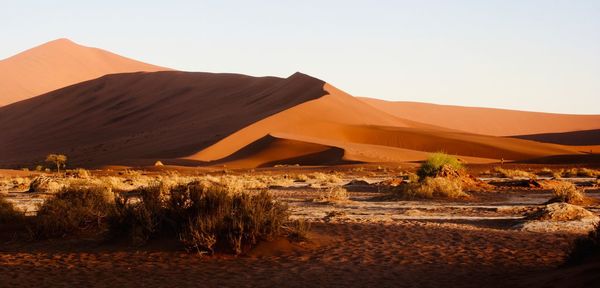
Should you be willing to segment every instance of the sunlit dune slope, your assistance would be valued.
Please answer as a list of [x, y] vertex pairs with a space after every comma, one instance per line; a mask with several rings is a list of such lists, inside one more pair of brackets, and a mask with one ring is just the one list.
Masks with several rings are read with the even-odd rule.
[[[230, 164], [239, 165], [239, 156], [235, 157], [237, 151], [244, 150], [257, 151], [257, 155], [245, 152], [246, 162], [257, 166], [266, 165], [273, 162], [293, 164], [293, 161], [301, 161], [301, 153], [296, 152], [286, 160], [282, 156], [282, 146], [289, 142], [291, 147], [300, 143], [320, 144], [324, 147], [343, 149], [344, 153], [338, 161], [394, 162], [422, 160], [427, 157], [427, 152], [444, 151], [461, 156], [473, 162], [491, 162], [504, 160], [521, 160], [552, 155], [579, 154], [576, 148], [509, 138], [479, 135], [455, 131], [396, 117], [376, 109], [326, 83], [324, 89], [328, 95], [301, 104], [255, 123], [236, 132], [213, 145], [185, 159], [222, 163], [232, 160]], [[278, 143], [277, 149], [269, 152], [269, 146], [259, 145], [266, 136], [275, 137]], [[310, 156], [315, 152], [306, 150], [305, 156]], [[249, 146], [262, 148], [245, 149]], [[271, 154], [271, 158], [264, 157]]]
[[[387, 113], [415, 121], [477, 134], [500, 136], [506, 136], [551, 133], [557, 133], [587, 130], [600, 129], [600, 115], [576, 115], [544, 113], [499, 109], [455, 106], [413, 102], [393, 102], [376, 99], [360, 97], [359, 99], [370, 105]], [[581, 143], [581, 141], [563, 138], [561, 144]]]
[[87, 80], [95, 79], [106, 74], [145, 71], [163, 71], [169, 69], [140, 62], [99, 49], [79, 45], [67, 39], [58, 39], [33, 48], [0, 61], [0, 106], [9, 104]]

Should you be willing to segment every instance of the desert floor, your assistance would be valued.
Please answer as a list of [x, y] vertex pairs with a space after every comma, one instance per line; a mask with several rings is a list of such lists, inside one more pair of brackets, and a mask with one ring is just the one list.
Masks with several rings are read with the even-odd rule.
[[[289, 187], [271, 187], [271, 193], [289, 204], [293, 218], [307, 219], [312, 225], [309, 242], [292, 243], [285, 239], [264, 242], [246, 255], [236, 257], [224, 255], [205, 257], [186, 253], [169, 241], [155, 241], [144, 247], [103, 243], [95, 239], [64, 239], [27, 243], [12, 241], [6, 235], [0, 247], [0, 287], [219, 287], [418, 287], [585, 287], [599, 281], [598, 266], [567, 268], [560, 267], [573, 240], [586, 232], [580, 229], [555, 229], [551, 227], [544, 231], [526, 231], [519, 228], [524, 214], [548, 200], [551, 193], [542, 189], [506, 188], [474, 193], [469, 200], [445, 200], [389, 201], [372, 185], [347, 185], [350, 196], [348, 201], [322, 202], [313, 200], [323, 193], [323, 189], [297, 183]], [[31, 205], [42, 200], [43, 196], [16, 190], [3, 192], [3, 196], [20, 205]], [[393, 171], [385, 172], [344, 174], [344, 182], [359, 178], [370, 183], [393, 177]], [[595, 188], [586, 190], [587, 196], [600, 199], [600, 191]], [[598, 214], [600, 206], [592, 205], [585, 208]], [[583, 273], [585, 277], [569, 277]], [[269, 171], [276, 174], [282, 171]]]

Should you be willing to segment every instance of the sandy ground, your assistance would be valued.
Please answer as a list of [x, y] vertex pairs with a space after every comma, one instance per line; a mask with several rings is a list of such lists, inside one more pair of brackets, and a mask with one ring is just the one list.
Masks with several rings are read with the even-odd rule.
[[42, 244], [36, 247], [13, 245], [0, 254], [0, 282], [7, 287], [39, 287], [41, 283], [48, 286], [59, 287], [85, 286], [94, 287], [269, 287], [279, 286], [288, 287], [326, 286], [331, 287], [437, 287], [444, 285], [455, 287], [499, 287], [518, 286], [520, 280], [530, 274], [551, 271], [561, 262], [569, 243], [573, 239], [573, 235], [549, 235], [478, 228], [467, 225], [403, 221], [393, 224], [321, 224], [314, 227], [314, 232], [329, 238], [322, 246], [310, 249], [285, 250], [278, 255], [231, 258], [205, 258], [174, 251], [138, 251], [129, 249], [105, 248], [65, 243]]
[[[0, 287], [60, 287], [84, 286], [91, 287], [314, 287], [438, 287], [442, 285], [453, 287], [562, 287], [571, 286], [572, 282], [557, 281], [555, 276], [565, 274], [567, 270], [559, 268], [573, 240], [584, 232], [579, 231], [548, 233], [520, 231], [514, 228], [524, 214], [549, 199], [549, 192], [524, 190], [506, 190], [474, 194], [474, 199], [467, 201], [428, 200], [416, 201], [381, 201], [374, 197], [381, 194], [371, 191], [350, 192], [350, 200], [330, 203], [312, 201], [324, 192], [299, 185], [295, 187], [272, 189], [272, 193], [289, 204], [294, 218], [303, 218], [313, 223], [310, 243], [291, 243], [285, 239], [264, 243], [246, 255], [238, 257], [227, 256], [203, 257], [181, 251], [175, 243], [155, 242], [146, 247], [138, 248], [125, 245], [100, 243], [94, 239], [72, 240], [65, 239], [30, 243], [7, 242], [0, 246]], [[17, 192], [9, 194], [9, 200], [31, 204], [31, 194]], [[598, 198], [598, 192], [592, 192], [587, 195]], [[580, 282], [578, 286], [585, 287], [589, 282]], [[337, 216], [326, 217], [334, 210]], [[598, 207], [587, 207], [596, 213]]]

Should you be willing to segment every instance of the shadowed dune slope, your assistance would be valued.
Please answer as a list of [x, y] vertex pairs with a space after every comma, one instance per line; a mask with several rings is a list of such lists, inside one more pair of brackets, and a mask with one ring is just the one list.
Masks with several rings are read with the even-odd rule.
[[[415, 121], [477, 134], [500, 136], [507, 136], [552, 133], [570, 132], [574, 131], [600, 129], [600, 115], [574, 115], [531, 112], [499, 109], [455, 106], [413, 102], [393, 102], [376, 99], [360, 97], [361, 100], [378, 109], [394, 115]], [[566, 144], [570, 141], [579, 142], [575, 139], [560, 143]], [[541, 138], [535, 139], [528, 138], [534, 140], [544, 140]], [[579, 135], [571, 135], [577, 137]]]
[[333, 165], [346, 163], [350, 162], [343, 159], [345, 152], [343, 149], [324, 145], [276, 137], [268, 135], [244, 147], [233, 154], [212, 164], [227, 164], [227, 167], [271, 167], [279, 164], [320, 165]]
[[78, 84], [0, 108], [0, 166], [9, 167], [43, 160], [47, 153], [64, 153], [69, 156], [73, 165], [90, 166], [102, 164], [149, 164], [158, 159], [173, 159], [192, 154], [257, 121], [307, 101], [321, 97], [325, 94], [322, 81], [303, 74], [297, 73], [286, 79], [271, 77], [255, 77], [233, 74], [215, 74], [168, 71], [166, 72], [113, 74]]
[[575, 131], [570, 132], [556, 133], [547, 133], [526, 135], [512, 136], [515, 138], [531, 140], [540, 142], [561, 144], [566, 145], [600, 145], [600, 129], [593, 130]]
[[[471, 162], [494, 162], [503, 158], [507, 160], [522, 160], [553, 155], [580, 154], [575, 147], [540, 143], [518, 139], [471, 134], [424, 124], [396, 117], [376, 109], [326, 83], [325, 85], [326, 96], [303, 103], [262, 120], [238, 131], [209, 147], [186, 158], [192, 160], [221, 162], [231, 158], [236, 152], [260, 142], [259, 140], [269, 135], [278, 139], [277, 151], [285, 150], [281, 147], [289, 142], [290, 150], [294, 150], [293, 146], [300, 142], [316, 144], [326, 147], [336, 147], [345, 151], [341, 160], [350, 161], [382, 162], [411, 161], [424, 160], [427, 156], [427, 152], [444, 151], [458, 155]], [[247, 163], [253, 163], [259, 166], [279, 159], [276, 151], [267, 152], [264, 144], [257, 154], [245, 153]], [[271, 161], [264, 158], [267, 154], [272, 155]]]
[[33, 48], [6, 59], [0, 61], [0, 106], [6, 105], [84, 81], [94, 79], [107, 74], [144, 71], [148, 72], [169, 70], [169, 69], [144, 63], [120, 56], [100, 49], [81, 46], [67, 39], [58, 39]]

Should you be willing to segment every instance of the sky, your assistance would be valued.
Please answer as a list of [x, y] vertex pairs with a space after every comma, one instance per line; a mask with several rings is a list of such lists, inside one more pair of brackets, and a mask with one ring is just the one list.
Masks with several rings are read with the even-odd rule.
[[539, 1], [521, 0], [392, 1], [380, 0], [309, 0], [299, 1], [283, 0], [157, 1], [145, 0], [62, 1], [0, 0], [0, 58], [6, 58], [26, 49], [57, 38], [68, 38], [80, 44], [104, 49], [138, 60], [185, 71], [227, 72], [253, 75], [286, 77], [298, 71], [317, 77], [353, 95], [396, 101], [409, 101], [578, 114], [600, 114], [600, 0]]

